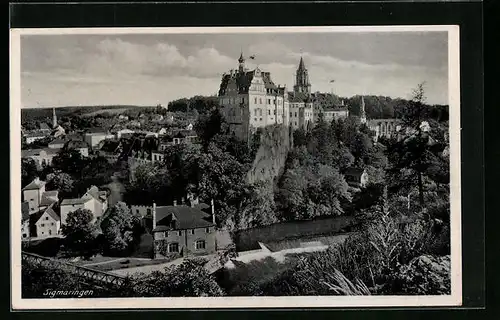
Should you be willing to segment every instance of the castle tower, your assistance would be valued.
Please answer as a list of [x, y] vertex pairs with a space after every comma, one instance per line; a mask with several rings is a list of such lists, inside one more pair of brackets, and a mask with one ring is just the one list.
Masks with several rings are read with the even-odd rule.
[[309, 81], [308, 72], [308, 71], [305, 67], [305, 65], [302, 57], [301, 57], [298, 68], [296, 72], [296, 83], [294, 87], [294, 93], [303, 93], [307, 95], [311, 95], [311, 85]]
[[366, 124], [367, 120], [366, 118], [365, 105], [364, 98], [365, 97], [361, 96], [360, 109], [360, 119], [362, 124]]
[[58, 126], [57, 118], [55, 110], [55, 108], [53, 108], [53, 114], [52, 127], [55, 128]]
[[243, 56], [242, 51], [238, 60], [239, 64], [239, 69], [238, 67], [239, 72], [244, 72], [245, 66], [245, 60]]

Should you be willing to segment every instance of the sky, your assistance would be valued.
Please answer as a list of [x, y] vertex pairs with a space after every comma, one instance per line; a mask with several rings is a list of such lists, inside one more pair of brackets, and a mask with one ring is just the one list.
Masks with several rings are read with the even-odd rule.
[[300, 33], [190, 34], [109, 34], [21, 35], [21, 100], [23, 107], [45, 107], [124, 104], [129, 105], [167, 105], [170, 100], [197, 95], [211, 95], [218, 91], [222, 74], [238, 67], [237, 60], [241, 52], [247, 57], [255, 54], [255, 60], [246, 59], [246, 68], [253, 69], [258, 66], [261, 70], [271, 72], [271, 77], [276, 84], [285, 85], [291, 90], [294, 84], [295, 74], [301, 55], [308, 70], [313, 91], [332, 92], [343, 97], [349, 97], [360, 94], [408, 98], [417, 84], [425, 81], [427, 102], [433, 104], [448, 104], [448, 44], [446, 32], [378, 32], [356, 33], [348, 32]]

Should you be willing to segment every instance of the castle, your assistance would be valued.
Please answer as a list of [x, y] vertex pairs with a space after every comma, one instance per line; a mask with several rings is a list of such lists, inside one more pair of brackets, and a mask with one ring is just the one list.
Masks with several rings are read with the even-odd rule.
[[[246, 140], [259, 128], [275, 124], [283, 124], [294, 129], [302, 128], [306, 129], [313, 126], [315, 119], [323, 109], [315, 105], [317, 93], [311, 93], [311, 86], [307, 69], [301, 56], [294, 83], [293, 92], [288, 92], [286, 86], [279, 86], [272, 81], [270, 72], [266, 72], [259, 69], [249, 70], [245, 67], [245, 59], [242, 53], [238, 60], [238, 68], [223, 75], [218, 94], [220, 104], [223, 115], [228, 123], [230, 132], [241, 139]], [[348, 116], [348, 110], [344, 108], [327, 110], [330, 118], [344, 118]]]

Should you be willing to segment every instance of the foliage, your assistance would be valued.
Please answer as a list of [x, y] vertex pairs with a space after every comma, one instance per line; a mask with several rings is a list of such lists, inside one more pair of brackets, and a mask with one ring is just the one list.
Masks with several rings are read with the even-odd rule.
[[203, 146], [206, 151], [213, 137], [219, 134], [225, 134], [224, 130], [225, 126], [225, 121], [223, 116], [219, 108], [215, 108], [208, 114], [200, 116], [196, 123], [195, 122], [194, 128], [201, 140]]
[[104, 244], [103, 253], [107, 255], [116, 256], [124, 256], [132, 253], [140, 241], [140, 237], [144, 231], [141, 225], [141, 218], [138, 216], [133, 214], [126, 204], [122, 202], [119, 202], [108, 210], [100, 225], [104, 236]]
[[78, 150], [73, 150], [61, 149], [57, 155], [53, 157], [52, 164], [53, 168], [62, 172], [67, 173], [74, 177], [83, 178], [83, 168], [85, 167], [86, 161]]
[[279, 221], [277, 216], [272, 185], [269, 181], [261, 181], [253, 185], [248, 186], [241, 205], [241, 210], [236, 211], [234, 218], [235, 221], [232, 223], [237, 230], [252, 228], [275, 223]]
[[213, 108], [218, 107], [218, 98], [215, 96], [195, 96], [188, 99], [185, 98], [172, 101], [168, 103], [168, 111], [175, 112], [188, 112], [194, 110], [200, 113], [206, 113], [213, 109]]
[[70, 250], [77, 255], [82, 255], [85, 257], [90, 257], [95, 253], [96, 247], [96, 240], [98, 232], [98, 228], [93, 221], [94, 217], [92, 211], [85, 209], [79, 209], [69, 213], [67, 217], [66, 222], [62, 227], [62, 232], [65, 237], [64, 245], [66, 249]]
[[74, 182], [72, 178], [69, 174], [62, 172], [54, 172], [56, 173], [51, 173], [46, 176], [46, 190], [58, 190], [60, 198], [64, 199], [71, 195], [73, 190], [73, 186]]
[[38, 172], [36, 164], [34, 160], [30, 158], [22, 158], [21, 161], [21, 181], [22, 187], [26, 186], [27, 185], [31, 182], [38, 176]]
[[155, 271], [149, 275], [141, 279], [142, 284], [147, 287], [147, 295], [157, 297], [195, 297], [220, 296], [225, 295], [223, 291], [214, 279], [201, 264], [190, 260], [186, 260], [180, 265], [166, 267], [163, 272]]

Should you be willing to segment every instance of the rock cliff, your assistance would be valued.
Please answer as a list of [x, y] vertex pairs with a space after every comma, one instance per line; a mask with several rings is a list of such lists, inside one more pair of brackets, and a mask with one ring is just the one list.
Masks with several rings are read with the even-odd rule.
[[246, 178], [247, 182], [252, 184], [259, 181], [272, 181], [277, 177], [281, 175], [283, 171], [289, 150], [293, 147], [293, 139], [288, 126], [280, 125], [275, 125], [263, 128], [260, 137], [260, 144], [251, 168], [248, 172]]

